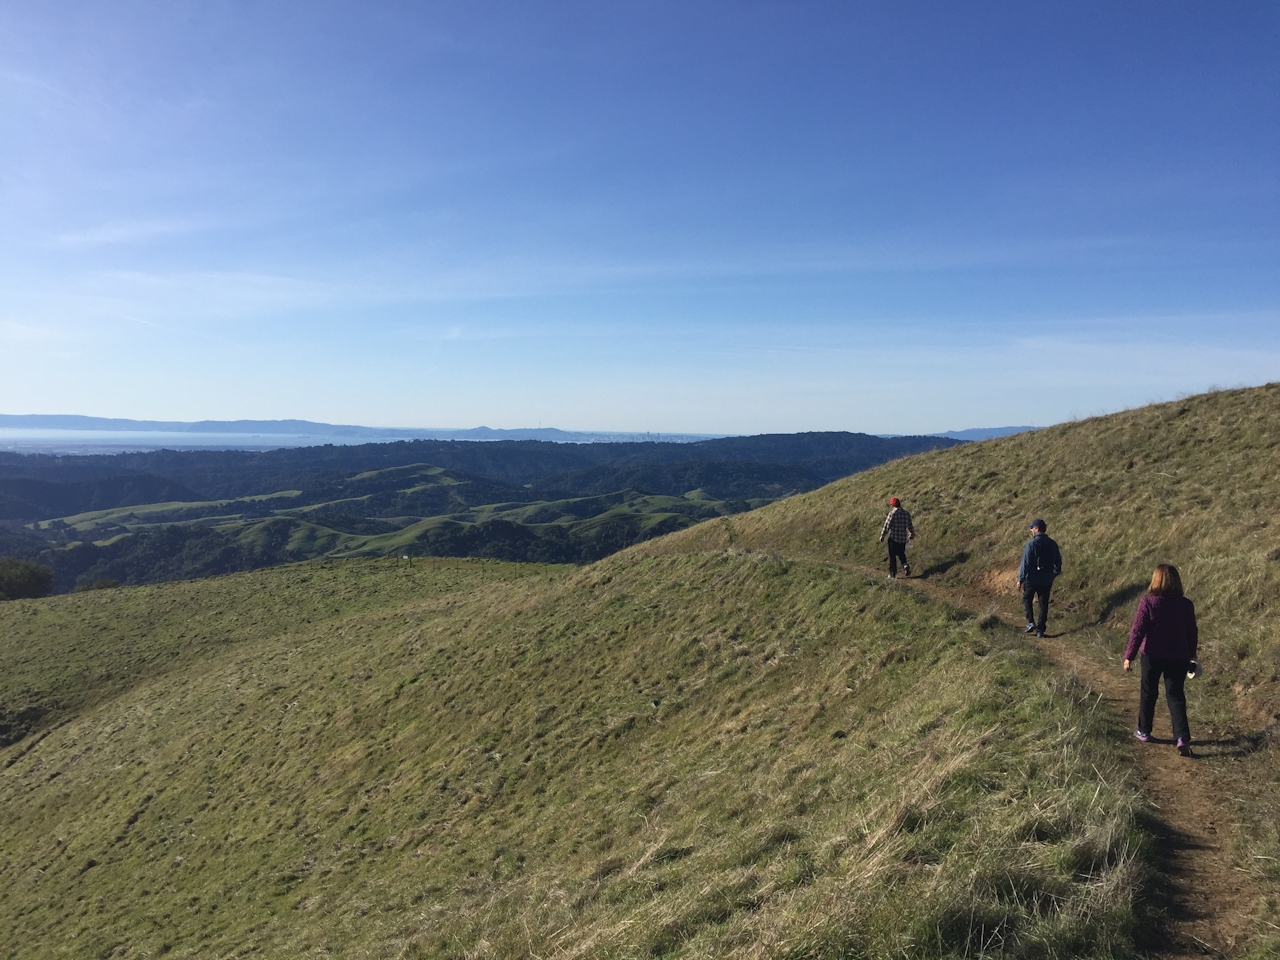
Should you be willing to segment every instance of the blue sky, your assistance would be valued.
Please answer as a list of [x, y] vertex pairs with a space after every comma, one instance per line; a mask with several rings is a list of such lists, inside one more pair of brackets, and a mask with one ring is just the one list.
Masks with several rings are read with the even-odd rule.
[[0, 3], [0, 413], [66, 413], [158, 419], [297, 418], [387, 426], [473, 426], [734, 433], [840, 429], [899, 433], [1060, 421], [1211, 388], [1280, 380], [1280, 5], [1273, 3], [525, 3]]

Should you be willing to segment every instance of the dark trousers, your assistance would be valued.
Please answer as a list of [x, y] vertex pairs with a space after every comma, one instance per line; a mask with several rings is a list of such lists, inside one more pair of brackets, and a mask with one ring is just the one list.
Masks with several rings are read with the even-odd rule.
[[1138, 731], [1149, 735], [1152, 729], [1155, 705], [1157, 700], [1159, 680], [1163, 674], [1166, 702], [1169, 710], [1174, 737], [1190, 744], [1190, 736], [1184, 687], [1190, 661], [1147, 657], [1144, 653], [1140, 659], [1140, 699], [1137, 725]]
[[908, 564], [906, 553], [906, 543], [896, 541], [891, 538], [888, 541], [888, 552], [889, 550], [888, 568], [890, 576], [896, 577], [897, 573], [897, 561], [900, 559], [905, 571]]
[[[1035, 623], [1038, 632], [1043, 633], [1046, 629], [1051, 584], [1039, 585], [1023, 582], [1023, 595], [1025, 614], [1028, 623]], [[1033, 597], [1038, 598], [1039, 606], [1039, 620], [1034, 616], [1033, 607]]]

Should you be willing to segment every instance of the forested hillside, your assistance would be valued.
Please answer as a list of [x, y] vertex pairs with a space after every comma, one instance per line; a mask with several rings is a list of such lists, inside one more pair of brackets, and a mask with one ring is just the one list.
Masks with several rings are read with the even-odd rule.
[[161, 476], [186, 485], [205, 500], [257, 495], [297, 487], [307, 478], [424, 463], [514, 485], [542, 483], [575, 471], [603, 465], [627, 466], [688, 461], [790, 464], [805, 468], [821, 483], [897, 457], [952, 446], [960, 442], [942, 437], [882, 437], [848, 433], [813, 433], [717, 439], [695, 443], [606, 443], [576, 444], [541, 441], [409, 441], [393, 443], [296, 448], [267, 451], [160, 451], [99, 456], [61, 456], [0, 453], [0, 478], [29, 478], [64, 481], [142, 474]]

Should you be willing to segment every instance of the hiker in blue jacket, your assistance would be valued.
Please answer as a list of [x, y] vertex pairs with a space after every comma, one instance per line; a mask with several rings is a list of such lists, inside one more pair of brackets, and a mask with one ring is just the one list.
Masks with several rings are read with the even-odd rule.
[[[1044, 520], [1037, 518], [1028, 525], [1034, 536], [1026, 544], [1017, 577], [1018, 586], [1022, 589], [1025, 613], [1027, 621], [1026, 633], [1035, 632], [1037, 637], [1045, 637], [1050, 592], [1053, 581], [1061, 572], [1062, 567], [1059, 547], [1046, 533], [1047, 527]], [[1033, 615], [1033, 597], [1038, 598], [1039, 612], [1038, 621]]]

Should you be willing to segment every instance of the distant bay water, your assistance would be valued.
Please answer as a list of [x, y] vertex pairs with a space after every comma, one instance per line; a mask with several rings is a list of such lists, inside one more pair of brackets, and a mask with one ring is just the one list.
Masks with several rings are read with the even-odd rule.
[[402, 437], [361, 437], [302, 434], [202, 433], [158, 431], [23, 429], [0, 428], [0, 450], [22, 453], [72, 454], [96, 454], [146, 451], [163, 449], [190, 450], [272, 449], [333, 444], [354, 444], [384, 442], [406, 439]]
[[330, 424], [296, 420], [266, 421], [142, 421], [76, 416], [40, 415], [0, 415], [0, 451], [19, 453], [70, 454], [104, 454], [158, 450], [259, 450], [326, 445], [350, 445], [418, 440], [466, 440], [473, 441], [536, 440], [564, 443], [625, 442], [694, 442], [726, 436], [722, 434], [703, 435], [623, 432], [612, 433], [563, 431], [555, 428], [501, 429], [482, 427], [467, 429], [403, 429]]

